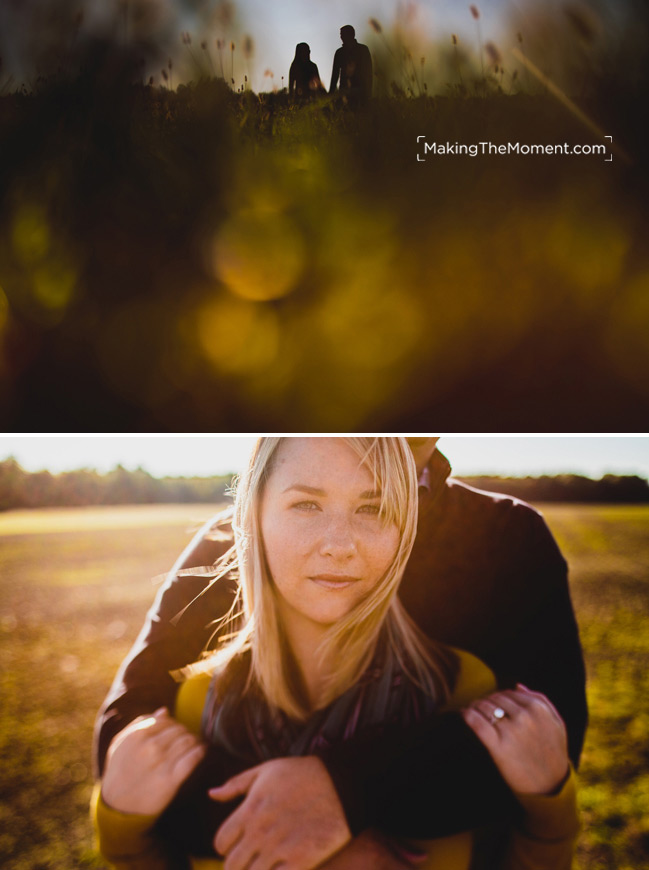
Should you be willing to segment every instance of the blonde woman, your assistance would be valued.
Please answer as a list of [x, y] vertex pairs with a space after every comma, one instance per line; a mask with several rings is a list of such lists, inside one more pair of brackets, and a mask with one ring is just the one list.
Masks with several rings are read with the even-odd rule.
[[[95, 810], [102, 853], [118, 868], [221, 867], [231, 870], [267, 870], [238, 833], [237, 812], [226, 802], [245, 791], [247, 782], [276, 757], [310, 755], [323, 745], [398, 724], [422, 721], [444, 710], [464, 708], [464, 718], [490, 752], [507, 783], [516, 792], [521, 811], [499, 858], [499, 868], [569, 868], [577, 829], [573, 785], [562, 722], [545, 697], [524, 689], [497, 694], [492, 672], [475, 657], [431, 642], [413, 625], [395, 595], [414, 540], [417, 518], [417, 473], [404, 438], [262, 438], [258, 442], [237, 489], [234, 514], [235, 551], [224, 558], [218, 576], [238, 572], [242, 616], [233, 637], [222, 649], [194, 667], [179, 690], [173, 717], [165, 709], [131, 723], [112, 742]], [[394, 843], [396, 867], [416, 857], [422, 867], [465, 870], [476, 856], [471, 831], [425, 843]], [[325, 867], [354, 867], [348, 828], [340, 825], [338, 851]], [[206, 794], [216, 772], [226, 784]], [[259, 807], [259, 817], [272, 820], [272, 808]], [[213, 850], [226, 857], [223, 866]]]

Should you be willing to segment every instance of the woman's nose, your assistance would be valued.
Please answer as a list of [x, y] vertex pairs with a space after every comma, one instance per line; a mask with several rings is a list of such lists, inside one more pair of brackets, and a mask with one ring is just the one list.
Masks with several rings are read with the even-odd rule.
[[340, 559], [347, 559], [353, 557], [356, 553], [357, 549], [355, 536], [351, 524], [347, 519], [339, 518], [330, 520], [323, 534], [321, 545], [321, 554]]

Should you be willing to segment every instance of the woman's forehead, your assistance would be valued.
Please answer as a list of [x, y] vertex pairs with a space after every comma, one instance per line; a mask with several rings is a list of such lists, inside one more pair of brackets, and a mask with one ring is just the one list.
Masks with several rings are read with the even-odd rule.
[[356, 451], [342, 438], [330, 437], [285, 437], [278, 447], [270, 479], [276, 477], [278, 483], [288, 481], [317, 485], [322, 488], [345, 485], [352, 487], [367, 486], [373, 487], [373, 475]]

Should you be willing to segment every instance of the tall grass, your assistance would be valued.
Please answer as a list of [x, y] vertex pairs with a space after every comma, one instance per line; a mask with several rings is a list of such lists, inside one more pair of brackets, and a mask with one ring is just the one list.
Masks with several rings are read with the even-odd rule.
[[[357, 113], [339, 97], [292, 104], [283, 91], [286, 71], [267, 69], [261, 80], [270, 93], [255, 94], [246, 88], [258, 60], [252, 40], [237, 28], [233, 5], [220, 3], [212, 32], [172, 34], [179, 54], [159, 53], [152, 68], [161, 87], [145, 86], [131, 3], [128, 45], [78, 40], [67, 71], [31, 84], [32, 96], [6, 92], [1, 100], [0, 229], [0, 421], [6, 429], [35, 430], [54, 425], [66, 430], [329, 430], [425, 428], [441, 416], [449, 428], [468, 432], [485, 418], [495, 430], [597, 431], [647, 429], [647, 274], [643, 106], [646, 99], [632, 42], [614, 41], [603, 24], [585, 40], [572, 19], [535, 18], [498, 44], [457, 37], [429, 41], [404, 17], [393, 28], [374, 18], [366, 25], [377, 72], [372, 103]], [[442, 143], [596, 144], [611, 135], [616, 158], [564, 156], [449, 156], [417, 162], [419, 136]], [[516, 43], [521, 51], [521, 74], [509, 49]], [[530, 74], [531, 63], [546, 77], [542, 82]]]

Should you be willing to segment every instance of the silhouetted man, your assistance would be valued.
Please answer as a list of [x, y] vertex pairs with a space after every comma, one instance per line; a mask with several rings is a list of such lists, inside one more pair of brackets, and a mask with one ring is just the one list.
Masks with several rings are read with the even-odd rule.
[[344, 25], [339, 32], [343, 45], [335, 53], [333, 65], [330, 93], [334, 93], [337, 88], [348, 97], [363, 102], [371, 98], [373, 72], [371, 55], [367, 46], [356, 41], [354, 28], [350, 25]]

